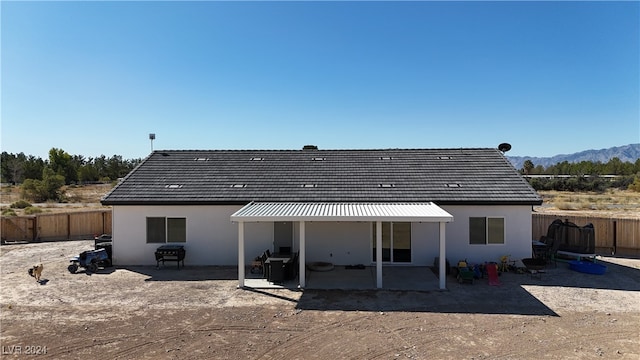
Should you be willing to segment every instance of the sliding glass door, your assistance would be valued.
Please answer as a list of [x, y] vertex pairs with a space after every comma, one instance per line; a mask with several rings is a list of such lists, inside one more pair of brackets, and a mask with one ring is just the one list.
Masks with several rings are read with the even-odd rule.
[[[407, 263], [411, 262], [411, 223], [406, 223], [402, 222], [398, 223], [382, 222], [382, 262], [401, 263]], [[373, 257], [373, 261], [376, 262], [377, 245], [376, 238], [377, 230], [376, 228], [377, 224], [373, 223], [372, 241]]]

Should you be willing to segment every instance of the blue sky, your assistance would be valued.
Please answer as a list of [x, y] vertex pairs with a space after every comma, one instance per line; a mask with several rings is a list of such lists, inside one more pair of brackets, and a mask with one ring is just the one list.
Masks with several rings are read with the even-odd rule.
[[144, 157], [151, 151], [148, 133], [155, 133], [154, 149], [298, 149], [309, 143], [324, 149], [494, 147], [506, 141], [514, 146], [508, 155], [549, 156], [640, 142], [640, 2], [150, 2], [1, 2], [1, 151], [46, 157], [52, 146], [85, 157], [121, 155], [126, 159]]

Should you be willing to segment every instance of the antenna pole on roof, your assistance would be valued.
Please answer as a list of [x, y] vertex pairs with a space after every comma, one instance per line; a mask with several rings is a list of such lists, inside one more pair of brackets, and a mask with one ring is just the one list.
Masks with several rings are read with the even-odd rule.
[[155, 138], [155, 134], [150, 132], [149, 137], [151, 144], [151, 152], [153, 152], [153, 141]]

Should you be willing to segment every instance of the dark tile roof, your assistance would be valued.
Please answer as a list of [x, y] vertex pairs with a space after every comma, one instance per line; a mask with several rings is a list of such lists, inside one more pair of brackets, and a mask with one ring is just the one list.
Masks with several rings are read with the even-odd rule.
[[155, 151], [103, 198], [102, 203], [106, 205], [199, 204], [242, 204], [254, 201], [287, 202], [292, 201], [321, 202], [422, 202], [432, 201], [438, 204], [541, 204], [541, 199], [498, 149], [469, 148], [465, 149], [390, 149], [368, 150], [199, 150]]

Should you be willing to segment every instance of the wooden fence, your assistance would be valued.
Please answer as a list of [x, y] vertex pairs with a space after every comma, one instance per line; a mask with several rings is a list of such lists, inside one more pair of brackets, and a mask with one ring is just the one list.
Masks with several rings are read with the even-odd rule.
[[111, 234], [112, 222], [112, 214], [111, 210], [99, 210], [97, 211], [90, 211], [50, 214], [42, 214], [27, 216], [2, 217], [1, 222], [1, 238], [3, 242], [18, 241], [35, 241], [92, 239], [96, 233], [99, 235], [104, 233]]
[[586, 216], [562, 216], [547, 214], [533, 214], [532, 221], [532, 235], [534, 239], [539, 239], [542, 235], [546, 235], [549, 226], [555, 219], [566, 220], [579, 226], [583, 226], [589, 223], [594, 224], [596, 253], [604, 255], [609, 255], [613, 254], [625, 256], [625, 255], [640, 256], [640, 219], [626, 218], [610, 218]]

